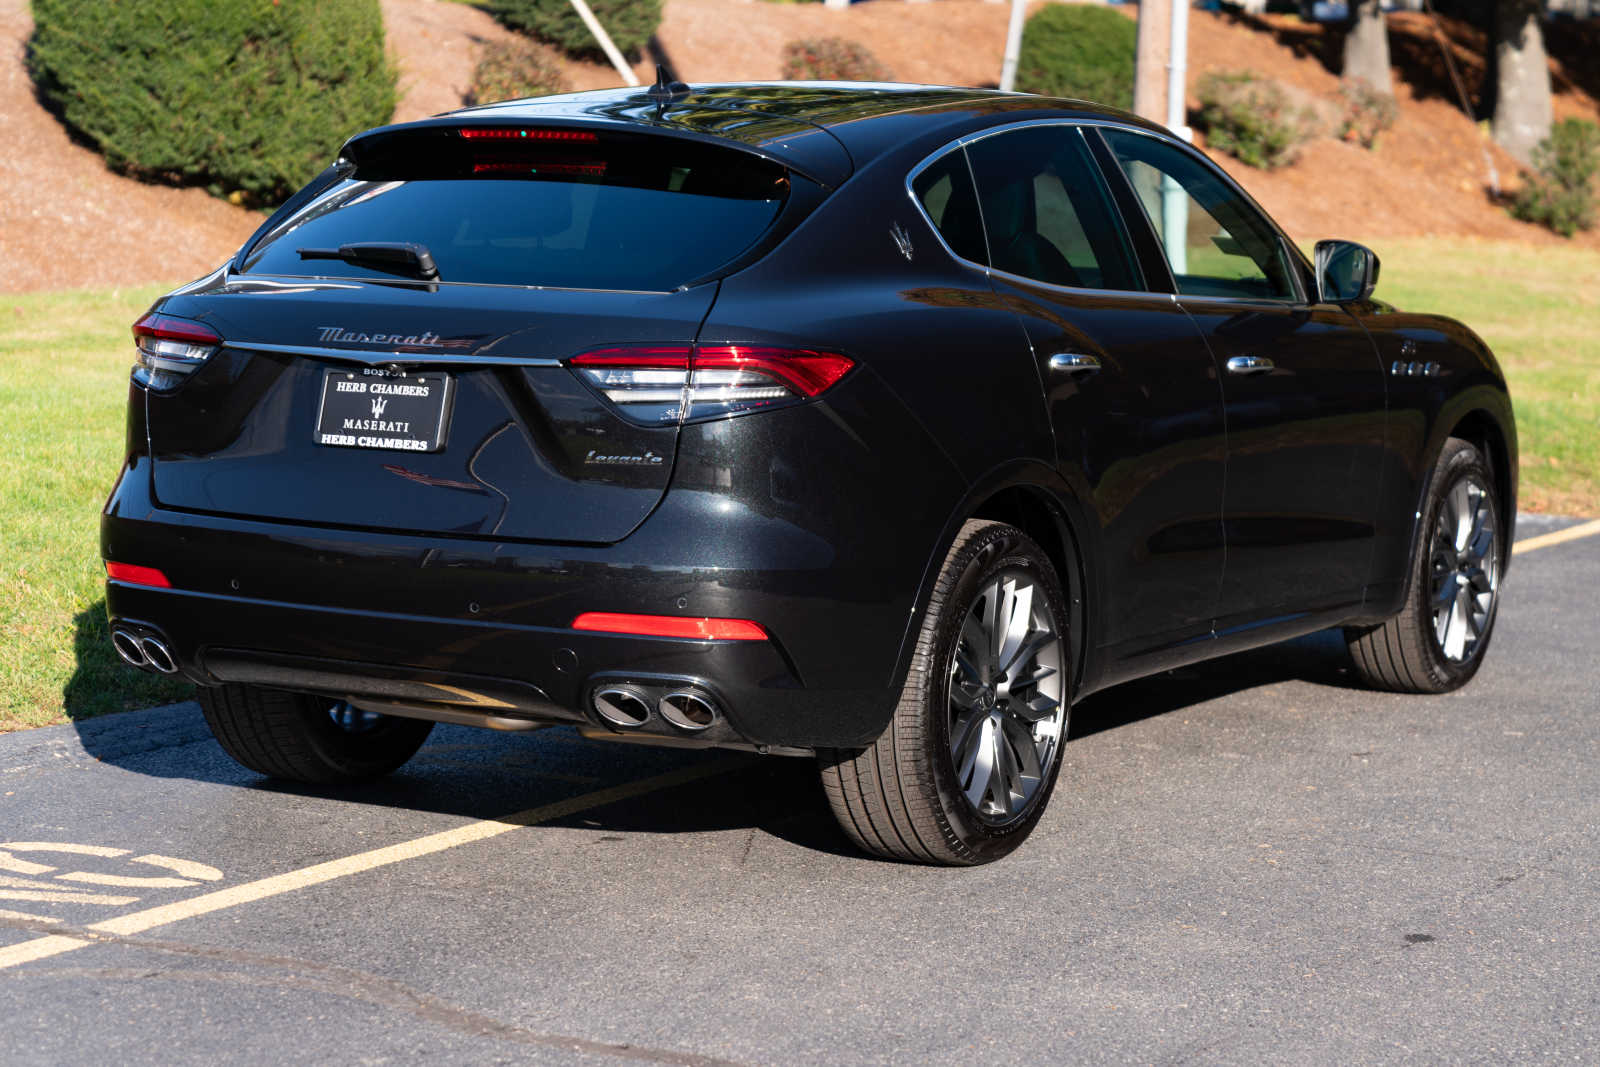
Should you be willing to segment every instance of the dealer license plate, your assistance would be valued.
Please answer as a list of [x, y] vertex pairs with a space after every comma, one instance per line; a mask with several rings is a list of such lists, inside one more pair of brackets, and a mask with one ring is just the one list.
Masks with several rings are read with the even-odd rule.
[[324, 378], [316, 440], [318, 444], [343, 447], [420, 452], [439, 451], [444, 445], [448, 426], [452, 380], [446, 375], [431, 372], [398, 374], [370, 368], [353, 371], [328, 371]]

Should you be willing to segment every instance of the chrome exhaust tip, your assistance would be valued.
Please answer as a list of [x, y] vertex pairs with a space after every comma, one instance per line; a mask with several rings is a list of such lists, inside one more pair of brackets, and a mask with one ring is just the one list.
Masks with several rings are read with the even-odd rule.
[[609, 686], [597, 690], [592, 699], [593, 708], [600, 717], [612, 725], [622, 729], [635, 729], [641, 727], [649, 720], [651, 713], [650, 705], [641, 693], [631, 688], [616, 686]]
[[161, 639], [146, 635], [139, 640], [139, 647], [147, 664], [157, 672], [170, 675], [177, 672], [177, 664], [169, 648]]
[[683, 689], [669, 692], [660, 699], [657, 710], [663, 719], [677, 728], [690, 732], [697, 732], [705, 730], [716, 724], [721, 717], [720, 711], [710, 696], [701, 690], [693, 689]]
[[130, 632], [122, 629], [114, 629], [111, 634], [111, 641], [119, 658], [129, 665], [141, 669], [148, 669], [149, 662], [136, 636]]

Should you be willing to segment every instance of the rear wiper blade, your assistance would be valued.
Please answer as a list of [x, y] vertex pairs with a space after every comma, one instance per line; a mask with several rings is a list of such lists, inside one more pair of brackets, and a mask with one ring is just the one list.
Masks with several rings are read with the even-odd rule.
[[429, 250], [423, 244], [407, 242], [362, 242], [342, 245], [337, 248], [298, 248], [300, 259], [332, 259], [397, 275], [408, 276], [430, 281], [439, 280], [439, 273]]

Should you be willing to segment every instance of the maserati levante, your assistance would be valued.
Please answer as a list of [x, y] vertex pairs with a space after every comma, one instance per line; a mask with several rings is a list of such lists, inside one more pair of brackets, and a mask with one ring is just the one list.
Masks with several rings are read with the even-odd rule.
[[360, 133], [215, 273], [160, 298], [136, 324], [126, 460], [101, 520], [112, 642], [131, 666], [190, 678], [219, 743], [259, 774], [328, 785], [389, 773], [414, 754], [436, 721], [514, 730], [569, 723], [585, 736], [814, 758], [845, 834], [869, 853], [932, 864], [981, 864], [1013, 850], [1039, 822], [1062, 766], [1072, 703], [1125, 680], [1319, 630], [1340, 628], [1360, 679], [1389, 690], [1436, 694], [1469, 681], [1488, 649], [1515, 516], [1517, 456], [1512, 407], [1496, 358], [1466, 325], [1382, 301], [1373, 251], [1326, 240], [1309, 257], [1210, 159], [1159, 126], [1085, 102], [943, 87], [806, 83], [685, 86], [658, 85], [496, 104]]

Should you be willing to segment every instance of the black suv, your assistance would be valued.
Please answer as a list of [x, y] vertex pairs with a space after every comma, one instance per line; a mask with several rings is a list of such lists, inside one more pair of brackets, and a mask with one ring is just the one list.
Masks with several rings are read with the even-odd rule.
[[570, 722], [584, 735], [815, 756], [842, 827], [861, 847], [886, 856], [960, 865], [1004, 856], [1038, 822], [1060, 767], [1072, 701], [1129, 678], [1332, 626], [1345, 627], [1359, 674], [1388, 689], [1438, 693], [1470, 679], [1488, 646], [1515, 513], [1516, 441], [1510, 400], [1493, 355], [1467, 327], [1373, 300], [1378, 260], [1358, 244], [1323, 242], [1312, 263], [1222, 170], [1159, 127], [1096, 105], [971, 89], [790, 83], [608, 91], [483, 107], [360, 134], [215, 273], [161, 298], [137, 324], [126, 463], [102, 519], [113, 642], [133, 666], [192, 678], [217, 739], [241, 763], [266, 775], [329, 784], [385, 773], [407, 760], [436, 721], [515, 729]]

